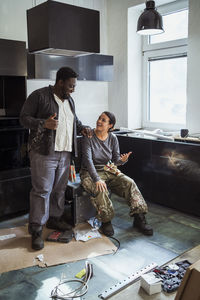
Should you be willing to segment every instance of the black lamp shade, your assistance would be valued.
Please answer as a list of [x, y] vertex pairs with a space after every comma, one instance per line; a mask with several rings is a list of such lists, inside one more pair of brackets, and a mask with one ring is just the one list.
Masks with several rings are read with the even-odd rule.
[[164, 32], [163, 28], [163, 24], [162, 17], [157, 11], [155, 8], [155, 2], [151, 0], [146, 2], [146, 8], [142, 14], [140, 16], [138, 20], [137, 29], [137, 33], [141, 34], [142, 35], [151, 35], [158, 34]]

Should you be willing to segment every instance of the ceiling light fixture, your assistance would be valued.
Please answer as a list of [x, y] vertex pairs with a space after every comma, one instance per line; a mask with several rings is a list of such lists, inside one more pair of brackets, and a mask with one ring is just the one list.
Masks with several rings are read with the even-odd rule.
[[145, 4], [146, 4], [146, 7], [144, 11], [140, 16], [138, 20], [137, 27], [137, 33], [141, 35], [152, 35], [159, 34], [164, 32], [163, 25], [162, 17], [157, 11], [155, 7], [155, 1], [151, 0], [147, 0]]

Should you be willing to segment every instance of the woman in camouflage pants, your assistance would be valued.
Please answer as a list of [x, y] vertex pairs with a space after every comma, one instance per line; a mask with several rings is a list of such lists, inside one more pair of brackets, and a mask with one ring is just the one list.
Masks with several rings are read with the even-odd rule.
[[134, 221], [133, 225], [145, 234], [148, 235], [153, 235], [153, 230], [150, 225], [147, 224], [145, 216], [148, 210], [147, 205], [135, 182], [131, 178], [120, 172], [117, 168], [118, 165], [121, 165], [127, 162], [131, 152], [120, 155], [119, 148], [119, 144], [116, 136], [111, 131], [115, 124], [116, 120], [113, 114], [105, 111], [101, 114], [96, 123], [96, 128], [94, 129], [92, 138], [83, 137], [82, 142], [82, 167], [80, 173], [82, 185], [86, 191], [90, 193], [92, 202], [97, 211], [97, 218], [103, 223], [100, 229], [106, 236], [112, 236], [114, 232], [111, 221], [114, 216], [114, 211], [112, 203], [109, 197], [108, 189], [119, 196], [125, 198], [130, 208], [130, 216], [134, 217]]

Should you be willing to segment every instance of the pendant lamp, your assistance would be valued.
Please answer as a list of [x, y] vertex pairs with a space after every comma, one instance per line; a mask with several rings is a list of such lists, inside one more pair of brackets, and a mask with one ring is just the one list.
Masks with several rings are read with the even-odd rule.
[[145, 4], [146, 4], [146, 7], [144, 11], [140, 16], [138, 20], [137, 27], [137, 33], [143, 35], [152, 35], [159, 34], [164, 32], [163, 25], [162, 17], [157, 11], [155, 7], [155, 1], [151, 0], [147, 0]]

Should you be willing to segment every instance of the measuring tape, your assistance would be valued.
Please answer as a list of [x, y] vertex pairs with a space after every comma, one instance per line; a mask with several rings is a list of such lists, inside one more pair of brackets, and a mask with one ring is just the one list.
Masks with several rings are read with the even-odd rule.
[[113, 295], [117, 293], [121, 290], [123, 289], [132, 283], [142, 275], [150, 271], [158, 266], [156, 263], [152, 263], [148, 265], [145, 268], [141, 269], [133, 274], [129, 276], [123, 280], [119, 282], [103, 292], [103, 293], [98, 296], [99, 298], [103, 299], [107, 299]]

